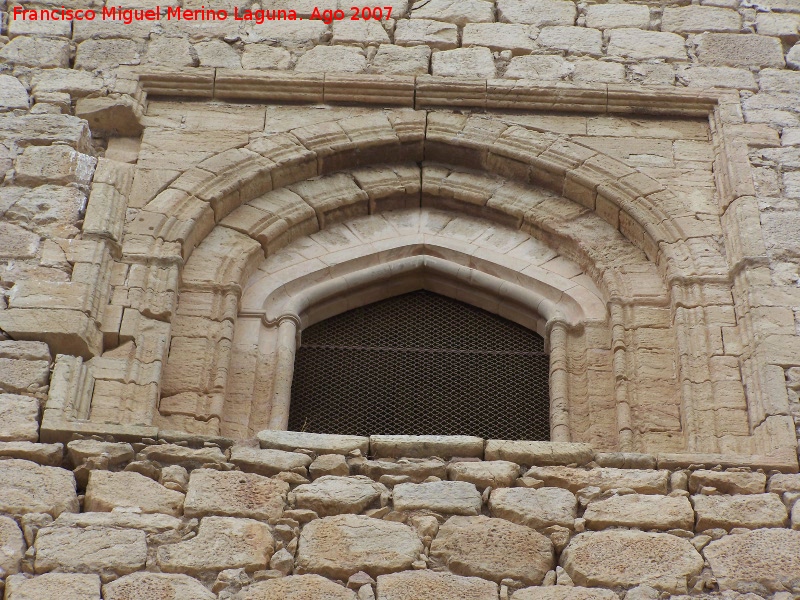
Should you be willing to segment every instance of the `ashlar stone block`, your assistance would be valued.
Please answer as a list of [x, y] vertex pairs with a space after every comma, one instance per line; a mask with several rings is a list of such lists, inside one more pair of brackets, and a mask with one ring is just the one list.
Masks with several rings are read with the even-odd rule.
[[621, 28], [612, 30], [609, 35], [609, 41], [607, 53], [612, 56], [619, 56], [636, 60], [661, 59], [676, 61], [687, 60], [684, 38], [674, 33], [652, 32], [631, 28]]
[[718, 7], [693, 5], [689, 6], [665, 7], [662, 19], [662, 31], [681, 33], [726, 32], [737, 33], [741, 30], [742, 16], [734, 10]]
[[0, 461], [0, 512], [12, 515], [21, 515], [31, 513], [47, 513], [54, 517], [64, 512], [79, 512], [79, 505], [75, 488], [75, 480], [72, 472], [60, 468], [41, 466], [26, 460], [11, 459]]
[[215, 600], [216, 596], [207, 589], [198, 581], [186, 575], [139, 572], [127, 575], [103, 586], [103, 594], [104, 600], [136, 600], [168, 598], [172, 600]]
[[357, 600], [356, 592], [318, 575], [310, 574], [307, 575], [296, 575], [265, 581], [260, 581], [246, 587], [234, 596], [234, 600], [304, 600], [309, 598], [331, 600]]
[[377, 582], [378, 600], [414, 600], [418, 598], [457, 598], [461, 600], [494, 600], [497, 596], [498, 592], [496, 583], [473, 577], [466, 577], [445, 573], [440, 573], [427, 570], [420, 570], [379, 576]]
[[591, 28], [600, 29], [629, 28], [648, 29], [650, 22], [650, 8], [646, 5], [622, 3], [614, 4], [600, 4], [590, 5], [586, 11], [586, 26]]
[[428, 510], [449, 514], [464, 515], [479, 515], [482, 505], [481, 496], [474, 484], [463, 481], [441, 481], [418, 484], [406, 483], [395, 486], [393, 493], [394, 508], [399, 511]]
[[202, 518], [197, 536], [184, 542], [160, 546], [157, 551], [158, 564], [162, 571], [170, 573], [179, 573], [193, 576], [230, 569], [242, 568], [249, 572], [264, 570], [274, 551], [275, 544], [268, 525], [251, 519], [242, 519], [215, 516]]
[[504, 578], [511, 578], [529, 585], [537, 585], [541, 583], [545, 575], [553, 566], [553, 547], [551, 541], [543, 535], [526, 526], [514, 524], [502, 519], [491, 518], [483, 516], [467, 517], [453, 516], [441, 526], [431, 545], [431, 556], [446, 565], [450, 571], [460, 575], [479, 577], [500, 583]]
[[697, 516], [697, 530], [702, 531], [707, 529], [720, 528], [728, 530], [735, 528], [746, 528], [753, 529], [769, 527], [785, 527], [788, 521], [788, 513], [785, 505], [777, 494], [767, 493], [730, 496], [722, 495], [703, 495], [693, 496], [692, 500]]
[[38, 440], [38, 432], [39, 402], [35, 398], [14, 394], [0, 394], [0, 441], [6, 442], [13, 441], [27, 441], [34, 442]]
[[705, 33], [698, 36], [697, 41], [697, 53], [700, 63], [717, 66], [748, 67], [767, 67], [782, 68], [785, 64], [781, 42], [778, 38], [758, 35], [741, 35], [729, 33]]
[[537, 529], [541, 529], [555, 525], [572, 529], [577, 513], [577, 501], [575, 497], [570, 491], [558, 488], [539, 488], [539, 489], [516, 487], [514, 488], [502, 488], [492, 490], [489, 500], [489, 508], [492, 515], [522, 525]]
[[101, 581], [99, 576], [95, 574], [48, 573], [32, 577], [27, 577], [23, 575], [12, 575], [6, 581], [6, 600], [101, 600]]
[[675, 594], [686, 593], [689, 579], [700, 573], [703, 567], [703, 558], [689, 541], [667, 533], [648, 533], [632, 530], [609, 530], [600, 532], [580, 534], [572, 540], [562, 553], [561, 564], [574, 582], [581, 586], [614, 588], [619, 587], [630, 587], [645, 584], [660, 590]]
[[497, 4], [498, 20], [502, 22], [530, 24], [540, 27], [549, 26], [570, 26], [575, 24], [577, 13], [575, 3], [561, 0], [541, 0], [534, 2], [527, 0], [499, 0]]
[[98, 512], [107, 512], [119, 507], [132, 508], [137, 508], [146, 513], [161, 513], [173, 516], [179, 516], [184, 502], [184, 494], [167, 488], [146, 476], [132, 471], [114, 472], [94, 470], [90, 472], [86, 493], [85, 506], [87, 511]]
[[688, 499], [684, 497], [674, 497], [655, 495], [627, 494], [592, 502], [587, 506], [584, 516], [589, 527], [595, 530], [618, 526], [665, 530], [676, 529], [692, 530], [694, 525], [694, 513]]
[[312, 510], [320, 516], [331, 516], [337, 514], [348, 513], [355, 514], [360, 513], [384, 494], [388, 497], [388, 491], [382, 484], [374, 482], [367, 477], [361, 476], [347, 477], [321, 476], [312, 483], [298, 486], [292, 493], [293, 505], [298, 508]]
[[22, 559], [26, 550], [26, 546], [23, 534], [16, 521], [8, 517], [0, 516], [0, 568], [5, 574], [12, 575], [19, 572]]
[[198, 469], [191, 472], [184, 510], [186, 517], [202, 517], [208, 515], [214, 515], [249, 518], [266, 521], [273, 521], [279, 519], [285, 507], [289, 486], [286, 482], [254, 474], [235, 471], [220, 471], [212, 469]]
[[304, 526], [300, 536], [297, 554], [295, 573], [299, 574], [314, 573], [336, 579], [346, 580], [352, 575], [363, 570], [373, 577], [410, 568], [412, 563], [418, 559], [423, 547], [414, 530], [401, 523], [381, 520], [359, 515], [339, 515], [314, 520]]

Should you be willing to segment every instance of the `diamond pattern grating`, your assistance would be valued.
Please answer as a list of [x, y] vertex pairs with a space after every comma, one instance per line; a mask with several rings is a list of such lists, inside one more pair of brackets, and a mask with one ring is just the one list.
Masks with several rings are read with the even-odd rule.
[[543, 339], [534, 332], [475, 307], [423, 290], [382, 301], [338, 315], [304, 330], [302, 344], [296, 356], [289, 430], [346, 434], [475, 435], [483, 438], [549, 440], [549, 360], [543, 349]]

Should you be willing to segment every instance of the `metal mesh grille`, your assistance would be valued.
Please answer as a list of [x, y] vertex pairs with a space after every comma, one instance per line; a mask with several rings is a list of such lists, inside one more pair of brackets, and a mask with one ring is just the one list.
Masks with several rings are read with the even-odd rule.
[[543, 339], [532, 331], [480, 309], [424, 290], [381, 301], [337, 316], [305, 329], [295, 364], [289, 430], [346, 434], [477, 435], [485, 438], [549, 440], [549, 360], [543, 349]]

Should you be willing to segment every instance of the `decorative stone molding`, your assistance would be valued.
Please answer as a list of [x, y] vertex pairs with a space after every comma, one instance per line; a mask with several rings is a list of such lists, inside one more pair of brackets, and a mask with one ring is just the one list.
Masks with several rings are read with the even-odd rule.
[[[608, 305], [620, 448], [637, 449], [628, 399], [638, 391], [625, 375], [647, 366], [628, 362], [631, 331], [623, 323], [663, 322], [675, 328], [681, 390], [682, 451], [766, 456], [777, 464], [796, 464], [796, 442], [786, 399], [774, 382], [783, 364], [774, 348], [794, 340], [770, 329], [763, 314], [770, 285], [750, 286], [766, 259], [753, 209], [753, 185], [742, 136], [747, 133], [736, 94], [628, 88], [446, 79], [432, 77], [316, 76], [236, 72], [236, 80], [222, 69], [195, 69], [191, 74], [157, 73], [140, 76], [136, 94], [217, 99], [245, 98], [262, 102], [308, 101], [372, 106], [402, 105], [407, 109], [377, 110], [372, 118], [340, 119], [251, 140], [246, 146], [226, 150], [190, 168], [141, 209], [122, 237], [120, 265], [143, 265], [165, 274], [162, 308], [147, 314], [153, 298], [128, 304], [115, 301], [125, 286], [112, 285], [112, 299], [104, 326], [105, 354], [128, 339], [149, 361], [164, 364], [178, 293], [190, 313], [233, 325], [243, 284], [262, 260], [290, 242], [337, 221], [374, 212], [381, 200], [365, 188], [355, 201], [331, 197], [329, 206], [304, 195], [300, 182], [322, 175], [376, 164], [432, 161], [480, 171], [518, 184], [550, 189], [576, 207], [572, 223], [580, 229], [582, 210], [603, 220], [650, 260], [669, 295], [651, 304], [624, 282], [604, 288]], [[537, 132], [490, 114], [470, 116], [418, 109], [453, 105], [457, 97], [461, 107], [488, 111], [500, 108], [605, 114], [643, 114], [709, 118], [720, 220], [700, 224], [670, 187], [568, 136]], [[530, 208], [511, 199], [498, 204], [492, 195], [445, 192], [437, 197], [443, 205], [529, 231], [551, 244], [558, 238], [547, 218], [534, 227], [527, 218]], [[117, 383], [128, 386], [132, 408], [141, 401], [148, 408], [133, 410], [137, 420], [156, 418], [159, 391], [144, 379], [126, 383], [121, 375]], [[216, 435], [229, 357], [219, 362], [220, 389], [194, 414], [211, 427], [207, 435]], [[567, 251], [597, 283], [614, 263], [589, 260], [591, 253], [579, 238]], [[224, 222], [248, 205], [258, 228], [241, 235]], [[210, 268], [206, 244], [217, 245], [228, 259]], [[428, 191], [394, 193], [395, 199], [419, 197], [424, 206]], [[276, 196], [267, 210], [252, 205], [267, 192]], [[170, 427], [188, 430], [196, 418], [170, 420]], [[715, 249], [708, 231], [724, 240], [725, 255]], [[231, 347], [230, 333], [222, 333], [220, 351]], [[98, 352], [94, 346], [83, 354], [87, 358]], [[295, 327], [285, 319], [278, 329]], [[68, 429], [69, 415], [58, 421]], [[143, 372], [126, 366], [125, 373]]]

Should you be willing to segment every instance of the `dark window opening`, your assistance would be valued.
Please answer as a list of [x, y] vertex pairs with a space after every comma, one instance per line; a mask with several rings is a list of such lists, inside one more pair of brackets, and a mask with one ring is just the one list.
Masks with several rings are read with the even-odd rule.
[[426, 291], [417, 291], [372, 304], [335, 316], [305, 329], [296, 355], [289, 423], [289, 430], [323, 433], [351, 434], [470, 435], [498, 439], [549, 440], [549, 360], [544, 351], [542, 336], [521, 326], [476, 307]]

